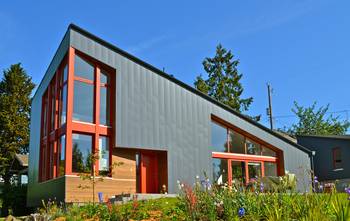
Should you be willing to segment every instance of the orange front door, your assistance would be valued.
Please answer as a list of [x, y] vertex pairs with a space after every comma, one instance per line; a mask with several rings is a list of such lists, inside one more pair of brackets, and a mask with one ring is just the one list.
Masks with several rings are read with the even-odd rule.
[[158, 176], [158, 159], [157, 154], [143, 152], [145, 153], [141, 153], [141, 169], [140, 173], [141, 177], [141, 193], [159, 193]]

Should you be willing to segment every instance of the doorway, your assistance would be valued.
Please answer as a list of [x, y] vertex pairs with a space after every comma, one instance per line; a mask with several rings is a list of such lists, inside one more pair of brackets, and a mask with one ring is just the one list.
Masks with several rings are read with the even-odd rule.
[[140, 166], [139, 170], [140, 178], [139, 183], [140, 181], [140, 190], [139, 188], [140, 193], [158, 193], [167, 192], [167, 153], [164, 151], [140, 151]]

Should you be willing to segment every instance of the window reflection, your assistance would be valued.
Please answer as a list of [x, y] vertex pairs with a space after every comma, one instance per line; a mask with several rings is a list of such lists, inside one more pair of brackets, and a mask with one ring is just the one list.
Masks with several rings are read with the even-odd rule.
[[75, 80], [74, 83], [74, 91], [73, 112], [73, 120], [88, 122], [92, 123], [93, 121], [94, 107], [94, 87], [93, 85], [82, 82]]
[[88, 135], [78, 134], [73, 134], [73, 140], [72, 138], [73, 144], [72, 165], [72, 171], [78, 173], [87, 173], [91, 172], [92, 166], [92, 136]]
[[276, 163], [270, 162], [264, 162], [264, 168], [265, 176], [272, 176], [276, 177], [277, 175], [277, 167]]
[[227, 170], [228, 168], [227, 159], [222, 159], [214, 158], [212, 159], [213, 169], [213, 178], [215, 183], [220, 185], [228, 182], [228, 175]]
[[94, 79], [94, 66], [88, 62], [83, 59], [79, 56], [76, 55], [75, 57], [74, 64], [74, 75], [78, 77], [79, 77], [93, 81]]
[[99, 139], [99, 173], [105, 175], [107, 175], [109, 172], [109, 141], [108, 137], [102, 136]]
[[249, 162], [248, 164], [248, 168], [249, 178], [251, 182], [251, 179], [255, 179], [261, 177], [261, 163]]
[[247, 154], [257, 155], [261, 155], [260, 144], [257, 143], [251, 140], [247, 139], [246, 138], [246, 142]]
[[211, 146], [213, 151], [222, 152], [228, 152], [227, 145], [227, 129], [224, 127], [220, 126], [220, 125], [213, 122], [211, 124]]
[[245, 154], [245, 140], [244, 136], [232, 130], [229, 130], [230, 149], [230, 152], [233, 153], [238, 153]]

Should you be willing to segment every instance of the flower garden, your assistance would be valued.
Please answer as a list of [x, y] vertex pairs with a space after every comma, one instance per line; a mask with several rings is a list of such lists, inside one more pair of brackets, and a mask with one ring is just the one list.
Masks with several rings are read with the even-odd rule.
[[189, 185], [184, 183], [178, 182], [180, 193], [177, 198], [163, 198], [152, 200], [140, 201], [136, 199], [130, 202], [122, 204], [113, 204], [109, 202], [97, 204], [74, 205], [66, 206], [57, 204], [53, 202], [44, 203], [43, 207], [37, 215], [47, 220], [157, 220], [315, 220], [319, 221], [326, 220], [350, 220], [350, 188], [345, 188], [345, 192], [339, 193], [335, 191], [334, 185], [330, 185], [326, 188], [319, 184], [316, 177], [314, 180], [314, 191], [310, 193], [298, 193], [288, 186], [282, 183], [278, 185], [271, 187], [271, 185], [267, 188], [265, 184], [257, 180], [246, 187], [239, 186], [217, 185], [211, 185], [208, 179], [200, 180], [198, 178], [195, 184]]

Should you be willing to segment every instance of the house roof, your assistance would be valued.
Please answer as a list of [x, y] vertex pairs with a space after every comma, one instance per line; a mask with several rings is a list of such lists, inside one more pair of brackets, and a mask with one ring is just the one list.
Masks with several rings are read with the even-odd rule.
[[235, 115], [248, 122], [254, 125], [268, 133], [303, 151], [311, 155], [312, 151], [305, 147], [300, 145], [276, 132], [268, 128], [246, 116], [236, 111], [230, 107], [224, 104], [205, 94], [191, 86], [177, 79], [171, 75], [138, 58], [108, 42], [97, 36], [74, 24], [70, 24], [67, 31], [73, 30], [95, 41], [109, 49], [123, 56], [144, 67], [159, 75], [180, 86], [193, 93], [198, 95], [212, 103]]
[[28, 155], [22, 154], [16, 154], [15, 157], [17, 161], [18, 161], [20, 165], [24, 167], [28, 167]]
[[306, 137], [315, 138], [323, 138], [328, 139], [326, 138], [331, 139], [341, 139], [350, 140], [350, 135], [297, 135], [297, 139], [299, 137], [303, 137], [308, 138]]

